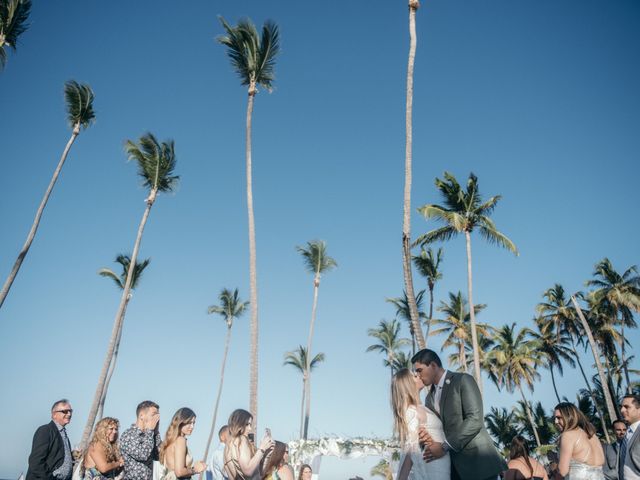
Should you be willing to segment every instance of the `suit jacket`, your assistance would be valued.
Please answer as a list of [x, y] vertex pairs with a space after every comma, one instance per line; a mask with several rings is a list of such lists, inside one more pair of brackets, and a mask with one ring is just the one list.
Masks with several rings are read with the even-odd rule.
[[[439, 416], [442, 421], [446, 440], [452, 449], [450, 453], [452, 463], [462, 480], [476, 480], [496, 477], [507, 468], [506, 463], [496, 449], [484, 425], [483, 404], [479, 389], [473, 377], [467, 374], [447, 371], [440, 399], [440, 411]], [[427, 395], [426, 406], [437, 413], [433, 403], [433, 395]]]
[[26, 476], [26, 480], [53, 480], [52, 472], [63, 464], [65, 452], [63, 441], [59, 431], [55, 423], [52, 420], [50, 423], [40, 426], [34, 434], [31, 452], [28, 462], [29, 467]]
[[628, 442], [628, 452], [627, 452], [625, 465], [630, 466], [632, 471], [637, 475], [640, 475], [640, 427], [637, 427], [635, 433]]
[[603, 448], [605, 457], [605, 462], [603, 466], [603, 470], [604, 474], [606, 480], [618, 480], [618, 471], [619, 449], [619, 444], [617, 441], [612, 444], [603, 444]]

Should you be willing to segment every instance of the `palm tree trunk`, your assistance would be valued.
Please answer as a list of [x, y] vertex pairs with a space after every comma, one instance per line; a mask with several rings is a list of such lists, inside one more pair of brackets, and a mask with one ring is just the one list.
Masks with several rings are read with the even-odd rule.
[[[588, 324], [580, 306], [572, 294], [571, 300], [581, 321], [583, 327], [587, 334], [602, 386], [605, 401], [611, 422], [616, 421], [616, 413], [615, 409], [607, 381], [604, 372], [597, 347], [595, 343], [591, 329]], [[604, 425], [603, 428], [607, 428]]]
[[314, 279], [314, 289], [312, 311], [308, 340], [307, 344], [306, 363], [305, 367], [307, 373], [305, 387], [306, 385], [306, 390], [305, 394], [306, 398], [306, 409], [304, 421], [304, 426], [303, 439], [307, 440], [308, 436], [309, 413], [310, 407], [310, 387], [311, 365], [311, 361], [312, 357], [311, 350], [314, 328], [316, 318], [318, 297], [320, 281], [320, 274], [317, 270]]
[[22, 264], [27, 254], [34, 239], [41, 220], [42, 215], [52, 191], [56, 183], [62, 168], [65, 162], [71, 147], [80, 132], [80, 125], [79, 123], [74, 126], [71, 137], [68, 141], [46, 191], [37, 211], [31, 228], [29, 232], [26, 240], [17, 258], [9, 275], [0, 291], [0, 309], [3, 304]]
[[464, 373], [467, 373], [468, 369], [467, 368], [467, 362], [466, 357], [465, 346], [464, 341], [460, 340], [459, 351], [459, 361], [461, 364]]
[[411, 321], [419, 349], [426, 348], [426, 342], [421, 328], [413, 284], [411, 264], [410, 237], [411, 190], [412, 182], [412, 112], [413, 90], [413, 76], [416, 46], [415, 14], [419, 4], [417, 0], [409, 0], [409, 17], [410, 45], [407, 74], [406, 101], [406, 141], [405, 164], [405, 175], [403, 217], [402, 250], [404, 280]]
[[625, 346], [624, 325], [625, 319], [623, 315], [621, 326], [621, 341], [620, 339], [621, 347], [621, 360], [626, 382], [627, 384], [626, 393], [631, 395], [632, 391], [629, 375], [627, 363], [625, 357]]
[[246, 121], [246, 178], [249, 244], [250, 290], [251, 319], [250, 328], [251, 345], [250, 350], [250, 411], [253, 417], [253, 424], [254, 432], [258, 431], [258, 333], [259, 328], [258, 321], [258, 298], [257, 285], [255, 228], [252, 187], [252, 164], [251, 139], [252, 117], [254, 98], [257, 91], [255, 82], [252, 82], [249, 88]]
[[555, 377], [552, 364], [549, 365], [549, 366], [552, 382], [552, 383], [557, 400], [558, 403], [562, 402], [559, 396], [556, 384]]
[[217, 417], [217, 414], [223, 386], [225, 369], [229, 346], [230, 344], [231, 328], [232, 327], [228, 326], [223, 356], [223, 360], [221, 368], [220, 380], [217, 394], [215, 403], [212, 423], [210, 433], [207, 442], [203, 459], [204, 462], [207, 462], [209, 451], [212, 441], [214, 435]]
[[521, 395], [530, 424], [533, 430], [534, 437], [538, 448], [541, 444], [538, 433], [529, 404], [525, 397], [522, 387], [518, 384], [518, 389]]
[[300, 439], [304, 438], [303, 437], [304, 431], [304, 407], [305, 403], [306, 383], [306, 377], [303, 372], [303, 381], [302, 394], [301, 405], [300, 426]]
[[430, 334], [431, 324], [433, 317], [433, 304], [434, 298], [433, 291], [433, 287], [429, 286], [430, 300], [429, 312], [429, 316], [427, 322], [427, 326], [425, 338], [426, 340], [429, 338]]
[[149, 215], [157, 194], [157, 190], [152, 190], [147, 200], [147, 205], [144, 212], [139, 226], [129, 267], [127, 273], [125, 285], [123, 290], [119, 307], [115, 317], [114, 324], [106, 355], [100, 375], [87, 421], [83, 431], [82, 439], [80, 445], [80, 450], [84, 450], [87, 446], [96, 418], [99, 403], [105, 389], [105, 383], [109, 367], [112, 361], [119, 333], [122, 327], [124, 320], [124, 313], [131, 288], [131, 284], [133, 279], [133, 273], [135, 266], [144, 229]]
[[482, 395], [483, 389], [482, 384], [478, 341], [475, 317], [475, 305], [473, 301], [472, 278], [472, 264], [471, 241], [470, 232], [465, 231], [467, 258], [468, 286], [468, 294], [470, 317], [472, 341], [472, 345], [474, 361], [474, 375], [480, 391]]

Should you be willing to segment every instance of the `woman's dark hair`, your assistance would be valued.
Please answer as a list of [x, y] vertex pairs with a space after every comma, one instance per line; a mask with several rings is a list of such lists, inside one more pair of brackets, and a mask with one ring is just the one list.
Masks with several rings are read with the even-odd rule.
[[308, 468], [312, 473], [312, 469], [311, 466], [307, 464], [302, 464], [304, 465], [301, 465], [299, 473], [298, 480], [302, 480], [302, 476], [305, 469]]
[[270, 454], [266, 457], [261, 469], [262, 473], [262, 479], [265, 480], [268, 478], [271, 478], [272, 473], [277, 470], [283, 465], [284, 461], [284, 457], [287, 447], [285, 443], [279, 441], [275, 441], [274, 447]]
[[253, 418], [250, 412], [242, 409], [236, 409], [231, 414], [228, 421], [229, 433], [232, 438], [236, 438], [242, 435], [249, 421]]
[[533, 467], [530, 462], [529, 457], [529, 449], [526, 441], [521, 435], [517, 435], [512, 439], [511, 443], [509, 455], [510, 461], [518, 458], [522, 458], [528, 467], [532, 477], [534, 472]]

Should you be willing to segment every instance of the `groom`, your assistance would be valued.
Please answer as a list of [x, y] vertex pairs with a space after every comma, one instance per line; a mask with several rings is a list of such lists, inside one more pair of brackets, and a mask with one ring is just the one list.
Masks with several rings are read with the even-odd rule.
[[474, 379], [470, 374], [453, 372], [445, 370], [439, 357], [433, 350], [423, 349], [416, 353], [412, 358], [414, 369], [426, 387], [431, 387], [424, 404], [441, 418], [446, 439], [444, 443], [435, 442], [425, 430], [420, 431], [420, 440], [426, 444], [424, 456], [427, 462], [442, 457], [446, 452], [450, 452], [452, 469], [452, 480], [496, 480], [501, 472], [506, 470], [506, 464], [497, 451], [484, 425], [482, 397]]

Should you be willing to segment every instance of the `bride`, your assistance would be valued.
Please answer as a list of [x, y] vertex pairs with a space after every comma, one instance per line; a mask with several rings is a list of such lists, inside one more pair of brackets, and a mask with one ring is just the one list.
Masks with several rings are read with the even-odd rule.
[[420, 479], [439, 480], [450, 480], [450, 458], [448, 453], [442, 457], [428, 463], [423, 460], [422, 451], [418, 438], [419, 427], [424, 427], [435, 441], [440, 442], [445, 441], [441, 419], [437, 415], [426, 407], [421, 404], [419, 392], [424, 386], [421, 380], [407, 369], [402, 369], [393, 376], [391, 387], [391, 400], [394, 419], [394, 432], [399, 438], [404, 453], [401, 457], [397, 480], [416, 480]]

